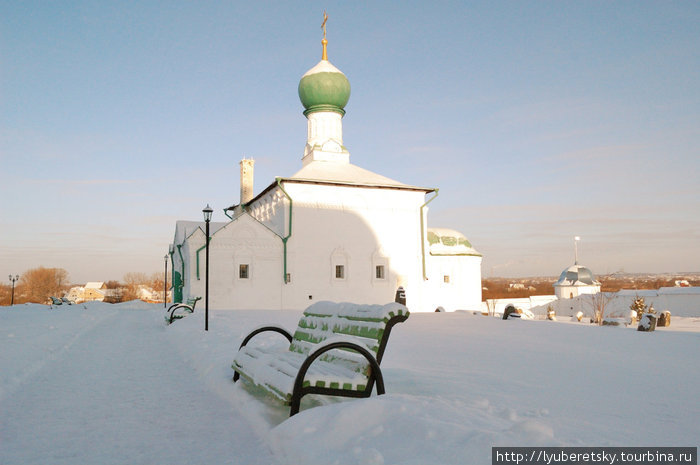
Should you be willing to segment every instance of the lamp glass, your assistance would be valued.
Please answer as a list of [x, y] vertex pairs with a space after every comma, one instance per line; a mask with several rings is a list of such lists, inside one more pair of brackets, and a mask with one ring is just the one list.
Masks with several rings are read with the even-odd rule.
[[208, 222], [212, 219], [211, 218], [213, 211], [209, 205], [207, 203], [207, 205], [202, 211], [204, 215], [204, 219], [207, 223]]

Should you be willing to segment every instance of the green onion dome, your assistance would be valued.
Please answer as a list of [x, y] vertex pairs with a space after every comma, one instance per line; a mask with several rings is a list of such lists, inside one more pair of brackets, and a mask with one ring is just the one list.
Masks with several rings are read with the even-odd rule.
[[300, 100], [305, 109], [304, 115], [320, 111], [333, 111], [345, 115], [344, 108], [348, 101], [350, 96], [350, 83], [345, 75], [327, 60], [323, 59], [319, 63], [304, 74], [299, 83], [298, 90]]

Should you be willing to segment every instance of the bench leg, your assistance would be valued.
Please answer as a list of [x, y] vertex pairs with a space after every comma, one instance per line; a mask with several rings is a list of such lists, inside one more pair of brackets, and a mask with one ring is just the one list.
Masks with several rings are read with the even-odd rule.
[[299, 396], [300, 397], [293, 396], [292, 398], [290, 412], [290, 417], [294, 416], [295, 414], [299, 413], [300, 407], [301, 397]]

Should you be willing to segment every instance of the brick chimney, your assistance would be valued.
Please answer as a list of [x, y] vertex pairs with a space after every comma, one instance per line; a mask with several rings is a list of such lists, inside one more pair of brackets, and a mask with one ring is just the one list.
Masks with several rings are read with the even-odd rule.
[[254, 166], [254, 160], [243, 158], [240, 163], [240, 204], [242, 205], [252, 200], [253, 196]]

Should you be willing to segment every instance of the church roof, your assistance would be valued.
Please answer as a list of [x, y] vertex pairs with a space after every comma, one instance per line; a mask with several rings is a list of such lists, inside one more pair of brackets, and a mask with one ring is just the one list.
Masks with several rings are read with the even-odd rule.
[[298, 88], [299, 97], [305, 109], [304, 113], [305, 117], [311, 113], [321, 111], [332, 111], [344, 115], [344, 108], [350, 97], [350, 84], [346, 76], [337, 68], [328, 61], [326, 30], [326, 22], [328, 18], [324, 10], [322, 50], [322, 60], [302, 76]]
[[304, 115], [317, 111], [333, 111], [345, 115], [344, 109], [350, 97], [350, 85], [346, 76], [328, 61], [324, 59], [304, 74], [298, 86], [298, 92], [301, 102], [305, 109]]
[[[204, 221], [192, 221], [178, 220], [176, 223], [176, 228], [174, 240], [174, 245], [180, 245], [198, 229], [200, 229], [204, 233], [206, 226]], [[210, 222], [210, 235], [214, 235], [217, 231], [227, 225], [229, 222]]]
[[[436, 191], [436, 189], [409, 185], [391, 179], [349, 163], [340, 163], [319, 161], [309, 163], [291, 177], [279, 177], [266, 188], [246, 204], [251, 204], [277, 186], [277, 181], [284, 182], [343, 186], [369, 188], [392, 189], [419, 191], [427, 193]], [[225, 210], [231, 211], [238, 205], [232, 205]]]
[[337, 184], [344, 184], [368, 187], [382, 187], [418, 190], [429, 192], [433, 191], [433, 189], [410, 186], [349, 163], [345, 164], [341, 164], [332, 162], [315, 161], [308, 164], [289, 178], [284, 178], [285, 181], [304, 181]]
[[596, 280], [591, 270], [587, 267], [576, 264], [569, 267], [562, 272], [558, 280], [553, 286], [597, 286], [602, 284]]
[[481, 256], [483, 255], [474, 249], [468, 239], [460, 232], [452, 229], [442, 228], [428, 228], [428, 238], [430, 254], [434, 256], [453, 256], [457, 255], [468, 256]]
[[[437, 189], [408, 185], [351, 164], [347, 160], [348, 152], [342, 147], [346, 156], [342, 161], [317, 159], [306, 162], [300, 170], [290, 177], [278, 177], [259, 194], [243, 205], [249, 205], [255, 202], [277, 186], [279, 182], [288, 183], [299, 183], [385, 189], [392, 189], [416, 191], [427, 193], [436, 191]], [[325, 35], [325, 22], [328, 17], [324, 14], [324, 31], [322, 60], [304, 74], [298, 88], [300, 99], [305, 109], [304, 114], [308, 118], [310, 113], [319, 112], [334, 112], [345, 115], [344, 108], [350, 96], [350, 83], [341, 71], [328, 61], [327, 52], [327, 41]], [[224, 210], [233, 211], [239, 205], [232, 205]], [[342, 134], [342, 126], [338, 125], [338, 131]], [[342, 145], [342, 140], [336, 142]]]

